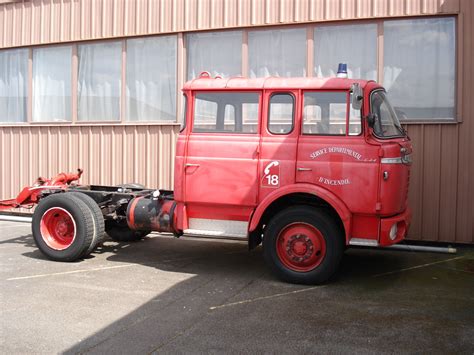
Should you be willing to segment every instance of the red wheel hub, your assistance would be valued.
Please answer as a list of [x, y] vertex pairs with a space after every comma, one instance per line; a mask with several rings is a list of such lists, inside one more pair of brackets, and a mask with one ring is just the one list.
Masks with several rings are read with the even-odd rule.
[[319, 266], [326, 254], [326, 243], [324, 238], [320, 231], [312, 225], [304, 223], [294, 223], [285, 227], [280, 233], [277, 238], [277, 254], [281, 262], [288, 268], [294, 271], [305, 272], [309, 271]]
[[74, 219], [69, 212], [62, 208], [58, 207], [54, 207], [47, 210], [43, 215], [40, 222], [40, 227], [41, 235], [45, 243], [51, 248], [57, 250], [63, 250], [69, 247], [74, 241], [76, 234], [76, 227]]

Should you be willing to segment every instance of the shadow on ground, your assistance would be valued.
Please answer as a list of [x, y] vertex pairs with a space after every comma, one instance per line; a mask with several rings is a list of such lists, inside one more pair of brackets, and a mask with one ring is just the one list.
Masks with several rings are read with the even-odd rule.
[[[163, 237], [151, 237], [134, 244], [106, 242], [90, 257], [95, 258], [105, 257], [108, 265], [136, 264], [172, 275], [178, 274], [189, 275], [132, 312], [69, 348], [65, 353], [148, 353], [153, 352], [172, 353], [270, 352], [275, 353], [314, 352], [366, 352], [371, 353], [392, 352], [451, 352], [472, 353], [474, 349], [474, 256], [472, 249], [463, 249], [459, 255], [451, 255], [360, 249], [347, 250], [339, 271], [330, 284], [312, 287], [282, 283], [275, 279], [264, 264], [261, 249], [248, 252], [245, 243]], [[23, 243], [29, 250], [34, 246], [31, 236], [21, 236], [1, 243]], [[22, 253], [28, 258], [45, 259], [38, 250]], [[105, 299], [102, 307], [114, 307], [114, 299]], [[123, 278], [115, 282], [121, 283], [134, 274]]]

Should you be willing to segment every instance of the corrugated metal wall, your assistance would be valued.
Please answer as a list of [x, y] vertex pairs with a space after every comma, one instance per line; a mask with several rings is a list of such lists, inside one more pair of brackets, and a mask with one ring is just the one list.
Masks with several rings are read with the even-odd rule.
[[84, 169], [84, 173], [81, 183], [106, 184], [112, 185], [129, 182], [136, 182], [152, 187], [171, 189], [173, 185], [175, 144], [179, 126], [163, 125], [138, 125], [76, 126], [32, 126], [0, 127], [0, 198], [15, 197], [22, 186], [31, 185], [38, 176], [51, 177], [60, 172], [74, 172], [79, 167]]
[[[414, 212], [414, 219], [409, 238], [423, 240], [474, 243], [474, 185], [471, 180], [474, 175], [474, 93], [471, 84], [474, 80], [474, 74], [471, 63], [474, 57], [474, 38], [473, 33], [474, 3], [469, 0], [224, 0], [174, 0], [164, 1], [142, 0], [34, 0], [0, 5], [0, 48], [48, 43], [184, 31], [325, 21], [440, 14], [445, 13], [458, 14], [458, 70], [462, 73], [458, 88], [459, 103], [458, 110], [462, 124], [409, 124], [408, 129], [415, 146], [415, 159], [410, 190], [410, 203]], [[42, 127], [32, 125], [20, 127], [0, 127], [0, 199], [14, 196], [23, 185], [29, 184], [39, 175], [48, 175], [82, 166], [87, 170], [83, 182], [111, 184], [133, 181], [165, 188], [172, 186], [174, 144], [178, 128], [169, 126], [66, 126]]]
[[360, 19], [377, 17], [410, 16], [424, 14], [449, 13], [459, 12], [459, 0], [296, 0], [132, 0], [33, 0], [2, 5], [0, 11], [0, 47], [5, 47], [104, 38], [149, 34], [236, 27], [240, 27], [348, 19]]

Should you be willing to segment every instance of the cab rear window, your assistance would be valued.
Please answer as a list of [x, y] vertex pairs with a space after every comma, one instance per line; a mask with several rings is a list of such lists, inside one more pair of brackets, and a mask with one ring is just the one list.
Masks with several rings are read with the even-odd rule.
[[239, 93], [232, 92], [228, 93], [198, 93], [195, 96], [194, 111], [193, 132], [199, 133], [208, 132], [237, 133], [250, 134], [258, 132], [259, 102], [260, 95], [257, 93]]

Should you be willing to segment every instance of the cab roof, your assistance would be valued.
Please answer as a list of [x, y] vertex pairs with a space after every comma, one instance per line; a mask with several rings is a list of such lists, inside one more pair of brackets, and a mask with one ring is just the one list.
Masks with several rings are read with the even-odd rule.
[[184, 84], [183, 90], [220, 90], [224, 89], [237, 90], [246, 90], [277, 89], [311, 89], [315, 90], [319, 89], [332, 90], [349, 90], [353, 83], [358, 83], [363, 88], [370, 82], [376, 83], [370, 79], [370, 81], [357, 79], [335, 78], [293, 77], [295, 78], [278, 77], [256, 78], [233, 77], [229, 78], [225, 78], [217, 77], [213, 78], [206, 72], [201, 74], [198, 78], [189, 81]]

